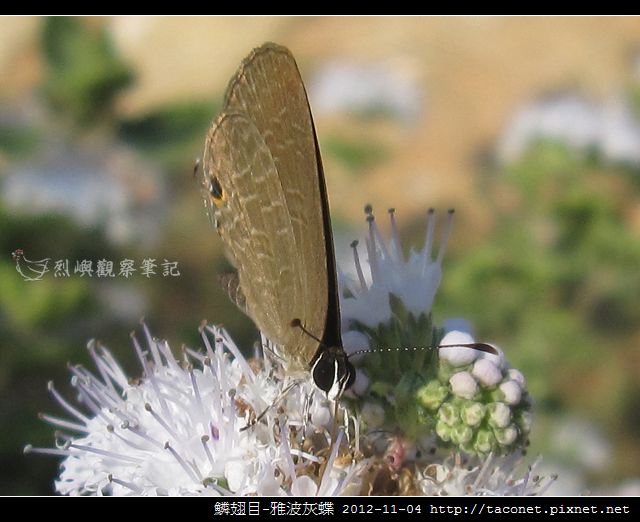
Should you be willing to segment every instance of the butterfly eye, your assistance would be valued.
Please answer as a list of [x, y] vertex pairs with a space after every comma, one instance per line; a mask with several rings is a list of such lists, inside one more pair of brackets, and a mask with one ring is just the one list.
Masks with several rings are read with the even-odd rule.
[[217, 207], [224, 201], [224, 193], [219, 181], [216, 176], [211, 176], [207, 189], [209, 194], [213, 200]]

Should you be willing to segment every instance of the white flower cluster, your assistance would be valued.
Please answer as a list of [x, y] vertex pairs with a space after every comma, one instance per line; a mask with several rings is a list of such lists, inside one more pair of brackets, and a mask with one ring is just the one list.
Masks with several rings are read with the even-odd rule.
[[465, 462], [459, 453], [447, 458], [441, 463], [428, 465], [420, 474], [418, 481], [422, 493], [426, 495], [439, 496], [473, 495], [478, 496], [508, 496], [515, 495], [520, 496], [543, 495], [556, 479], [556, 476], [546, 477], [534, 474], [541, 461], [540, 457], [532, 464], [528, 466], [522, 477], [516, 477], [516, 471], [522, 459], [521, 455], [517, 452], [507, 456], [500, 457], [490, 454], [482, 460], [475, 459], [471, 462]]
[[[397, 429], [416, 440], [435, 433], [442, 444], [471, 454], [508, 453], [525, 444], [531, 423], [530, 404], [524, 377], [518, 370], [509, 368], [500, 349], [475, 340], [459, 320], [444, 323], [456, 328], [442, 337], [442, 331], [432, 324], [431, 307], [442, 276], [442, 263], [452, 225], [453, 212], [449, 212], [442, 234], [437, 255], [433, 255], [436, 218], [432, 209], [428, 214], [424, 249], [418, 252], [412, 251], [406, 260], [402, 251], [394, 211], [390, 211], [391, 239], [387, 242], [382, 238], [370, 208], [366, 208], [369, 230], [366, 245], [370, 270], [370, 281], [365, 277], [355, 244], [353, 245], [357, 282], [343, 281], [346, 295], [343, 300], [344, 325], [347, 329], [345, 349], [350, 350], [358, 343], [369, 347], [373, 354], [364, 357], [361, 382], [367, 383], [367, 390], [358, 389], [356, 404], [368, 425], [380, 428]], [[398, 346], [405, 347], [401, 350], [390, 349]]]
[[[186, 349], [181, 362], [175, 359], [167, 343], [152, 338], [146, 329], [147, 345], [145, 350], [134, 338], [134, 345], [144, 371], [144, 378], [138, 383], [131, 383], [109, 351], [90, 342], [89, 349], [98, 370], [98, 377], [81, 367], [72, 367], [72, 383], [84, 411], [66, 401], [51, 384], [49, 388], [56, 400], [73, 420], [43, 415], [44, 420], [73, 435], [59, 433], [56, 448], [35, 448], [27, 446], [25, 451], [65, 456], [61, 474], [56, 483], [57, 492], [70, 495], [212, 495], [227, 494], [250, 495], [335, 495], [359, 489], [358, 473], [367, 462], [351, 459], [342, 430], [332, 445], [331, 434], [334, 424], [328, 402], [310, 383], [301, 382], [291, 388], [285, 379], [274, 379], [272, 374], [280, 370], [266, 358], [263, 367], [256, 373], [223, 330], [207, 327], [202, 331], [207, 353], [203, 355]], [[317, 452], [330, 450], [326, 463], [306, 447], [312, 439]], [[266, 411], [263, 421], [243, 430], [257, 412]], [[269, 407], [275, 400], [287, 414], [282, 419]]]
[[598, 150], [606, 160], [637, 165], [640, 161], [640, 124], [634, 114], [633, 108], [626, 99], [614, 96], [603, 103], [593, 102], [577, 94], [563, 94], [529, 102], [516, 111], [499, 139], [497, 146], [498, 156], [503, 163], [508, 163], [520, 158], [529, 146], [537, 140], [544, 139], [558, 141], [573, 149], [584, 151], [591, 149]]
[[370, 284], [365, 276], [357, 249], [358, 243], [354, 241], [352, 245], [357, 278], [357, 282], [351, 281], [343, 275], [340, 282], [349, 295], [341, 300], [341, 313], [345, 324], [356, 322], [372, 328], [391, 319], [393, 312], [389, 299], [389, 294], [396, 296], [408, 311], [417, 316], [430, 310], [442, 277], [442, 263], [453, 221], [453, 211], [449, 212], [437, 256], [432, 258], [436, 222], [434, 209], [429, 210], [427, 222], [427, 231], [424, 248], [419, 252], [412, 251], [406, 260], [401, 248], [400, 237], [395, 218], [395, 209], [389, 209], [392, 234], [388, 244], [384, 241], [375, 222], [372, 209], [368, 206], [365, 210], [369, 227], [369, 236], [364, 240], [370, 269]]
[[372, 280], [366, 282], [354, 244], [357, 283], [342, 281], [343, 341], [347, 352], [368, 347], [427, 347], [423, 350], [385, 351], [364, 355], [355, 384], [336, 408], [308, 379], [300, 381], [287, 376], [277, 356], [278, 350], [263, 339], [265, 357], [247, 360], [223, 330], [203, 325], [204, 354], [186, 348], [178, 361], [165, 341], [155, 340], [144, 326], [146, 342], [132, 341], [143, 371], [142, 379], [131, 381], [108, 350], [91, 342], [88, 348], [98, 371], [95, 375], [82, 367], [72, 367], [72, 382], [80, 406], [69, 403], [51, 384], [50, 391], [70, 419], [47, 415], [41, 417], [58, 428], [55, 448], [25, 447], [26, 452], [63, 456], [57, 491], [69, 495], [259, 495], [422, 494], [433, 495], [542, 494], [551, 481], [534, 476], [530, 467], [520, 479], [514, 477], [531, 420], [525, 380], [520, 372], [508, 366], [500, 349], [474, 349], [474, 339], [450, 320], [447, 334], [431, 325], [431, 306], [441, 278], [442, 260], [451, 224], [450, 212], [437, 256], [432, 258], [435, 222], [433, 211], [429, 213], [425, 249], [404, 259], [394, 216], [391, 211], [392, 241], [388, 244], [383, 241], [368, 208], [369, 236], [366, 243]]
[[446, 334], [441, 341], [443, 346], [439, 351], [439, 367], [438, 378], [431, 381], [418, 391], [417, 398], [424, 407], [435, 413], [437, 419], [435, 430], [440, 439], [452, 443], [469, 453], [486, 454], [493, 452], [503, 453], [512, 451], [525, 442], [531, 426], [530, 404], [524, 377], [519, 370], [507, 367], [502, 350], [494, 346], [495, 354], [467, 348], [476, 341], [467, 333], [454, 331]]

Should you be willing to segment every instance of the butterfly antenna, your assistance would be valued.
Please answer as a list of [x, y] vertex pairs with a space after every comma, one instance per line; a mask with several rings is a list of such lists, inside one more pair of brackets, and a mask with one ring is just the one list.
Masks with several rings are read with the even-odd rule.
[[347, 359], [357, 355], [371, 353], [391, 352], [404, 351], [416, 351], [429, 350], [434, 349], [439, 347], [428, 346], [426, 347], [418, 347], [396, 348], [383, 348], [363, 349], [357, 350], [347, 355]]
[[347, 355], [347, 357], [350, 358], [357, 355], [369, 353], [375, 353], [399, 351], [409, 351], [430, 350], [435, 349], [459, 347], [473, 349], [481, 351], [495, 355], [499, 355], [496, 349], [492, 346], [486, 343], [464, 343], [460, 344], [452, 344], [432, 346], [420, 347], [396, 348], [391, 348], [363, 349], [357, 350]]
[[318, 342], [320, 345], [324, 346], [324, 343], [317, 337], [306, 329], [299, 318], [295, 318], [290, 322], [291, 327], [298, 328], [299, 328], [307, 335]]
[[473, 349], [498, 356], [499, 356], [499, 352], [494, 347], [489, 344], [485, 343], [464, 343], [462, 344], [456, 344], [438, 345], [437, 347], [438, 349], [443, 348], [449, 348], [460, 347]]

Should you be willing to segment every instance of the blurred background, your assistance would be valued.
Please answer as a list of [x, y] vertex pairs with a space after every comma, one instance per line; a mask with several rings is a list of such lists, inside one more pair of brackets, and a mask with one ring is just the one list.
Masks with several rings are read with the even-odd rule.
[[[91, 365], [85, 345], [93, 337], [109, 346], [131, 376], [139, 376], [128, 337], [144, 315], [154, 334], [168, 339], [176, 351], [182, 343], [199, 346], [198, 325], [203, 318], [226, 325], [239, 345], [250, 349], [258, 334], [218, 289], [215, 274], [225, 266], [218, 239], [207, 220], [192, 174], [194, 160], [200, 155], [208, 125], [218, 111], [226, 85], [243, 56], [268, 39], [288, 46], [296, 56], [308, 89], [324, 159], [339, 264], [347, 271], [351, 263], [348, 244], [365, 232], [363, 205], [372, 203], [381, 227], [387, 233], [386, 208], [395, 206], [406, 248], [422, 246], [427, 208], [456, 208], [456, 222], [445, 261], [445, 277], [434, 306], [435, 321], [462, 316], [475, 324], [478, 339], [497, 342], [526, 377], [537, 408], [529, 456], [544, 455], [544, 472], [560, 474], [554, 493], [640, 493], [640, 18], [432, 18], [158, 17], [72, 18], [4, 17], [0, 19], [0, 399], [0, 494], [50, 494], [59, 464], [55, 458], [21, 454], [24, 443], [51, 447], [54, 429], [38, 419], [38, 412], [63, 413], [45, 390], [49, 379], [69, 394], [67, 362]], [[145, 276], [97, 278], [72, 273], [77, 260], [121, 260], [178, 261], [179, 277]], [[70, 260], [70, 277], [55, 278], [52, 270], [39, 281], [24, 281], [10, 253], [21, 248], [28, 259]]]

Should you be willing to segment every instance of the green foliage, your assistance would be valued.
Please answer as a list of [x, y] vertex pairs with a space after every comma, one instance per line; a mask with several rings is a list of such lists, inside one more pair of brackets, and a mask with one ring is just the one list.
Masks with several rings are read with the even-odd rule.
[[43, 86], [43, 91], [51, 106], [65, 117], [80, 125], [94, 125], [110, 115], [115, 96], [132, 82], [133, 74], [131, 70], [115, 52], [105, 27], [90, 27], [81, 20], [73, 17], [49, 17], [44, 20], [42, 39], [43, 50], [47, 63], [47, 76]]
[[388, 154], [384, 147], [379, 143], [373, 143], [369, 141], [352, 140], [330, 136], [322, 140], [322, 150], [328, 155], [332, 155], [348, 169], [352, 174], [360, 174], [365, 170], [379, 164], [387, 158]]
[[637, 83], [629, 89], [629, 100], [632, 109], [636, 117], [640, 118], [640, 84]]
[[[538, 411], [552, 413], [559, 407], [581, 411], [594, 421], [610, 426], [622, 413], [623, 407], [617, 397], [636, 394], [629, 384], [611, 382], [608, 376], [625, 374], [637, 348], [640, 286], [640, 238], [629, 222], [640, 195], [637, 182], [625, 166], [606, 163], [596, 155], [577, 152], [557, 143], [541, 142], [532, 147], [524, 157], [496, 174], [485, 203], [495, 209], [496, 220], [492, 235], [480, 246], [458, 258], [449, 257], [442, 290], [437, 301], [440, 313], [466, 316], [478, 326], [480, 339], [493, 339], [506, 344], [509, 360], [529, 378], [529, 389], [537, 401]], [[505, 203], [498, 198], [507, 189], [516, 201]], [[603, 407], [594, 408], [595, 401]]]
[[351, 321], [349, 328], [359, 331], [368, 337], [370, 341], [370, 346], [387, 348], [388, 351], [370, 353], [364, 360], [364, 364], [372, 381], [382, 380], [395, 384], [406, 374], [408, 368], [424, 377], [433, 376], [437, 370], [435, 363], [437, 358], [435, 349], [405, 350], [397, 349], [401, 347], [433, 347], [437, 345], [442, 333], [432, 323], [430, 314], [421, 314], [417, 317], [405, 307], [401, 300], [392, 293], [388, 293], [391, 312], [391, 317], [387, 323], [381, 323], [372, 328], [356, 320]]
[[217, 112], [218, 108], [217, 104], [201, 101], [191, 101], [172, 104], [147, 114], [119, 122], [118, 133], [120, 139], [161, 161], [172, 170], [183, 164], [186, 158], [192, 159], [194, 149], [200, 153], [203, 143], [203, 139], [212, 117]]
[[77, 277], [58, 279], [49, 271], [40, 281], [25, 281], [17, 271], [10, 252], [22, 247], [29, 258], [69, 259], [70, 265], [76, 259], [118, 258], [100, 230], [83, 230], [66, 218], [50, 215], [33, 216], [7, 212], [0, 206], [0, 342], [0, 426], [0, 466], [13, 471], [0, 477], [0, 490], [4, 494], [50, 493], [57, 463], [54, 459], [34, 459], [22, 455], [21, 448], [28, 442], [40, 446], [51, 446], [52, 428], [37, 418], [38, 411], [60, 412], [46, 392], [47, 380], [54, 379], [60, 388], [66, 391], [69, 376], [65, 367], [68, 362], [87, 364], [86, 342], [93, 337], [109, 342], [115, 338], [120, 346], [127, 342], [126, 331], [132, 326], [119, 324], [112, 319], [97, 295], [97, 282]]
[[40, 142], [41, 137], [39, 132], [35, 129], [3, 124], [0, 128], [0, 154], [6, 154], [9, 158], [18, 159], [25, 157], [32, 153], [36, 148]]

